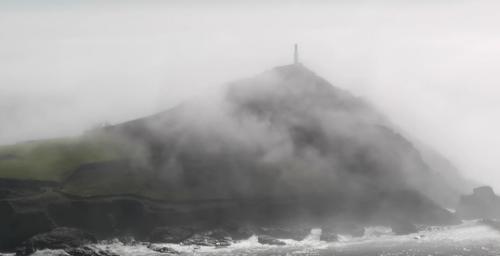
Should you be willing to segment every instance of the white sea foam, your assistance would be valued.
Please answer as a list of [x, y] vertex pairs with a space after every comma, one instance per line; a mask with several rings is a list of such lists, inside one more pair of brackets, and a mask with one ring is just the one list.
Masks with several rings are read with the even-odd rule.
[[[364, 236], [356, 238], [340, 235], [338, 241], [331, 243], [320, 241], [321, 229], [312, 229], [309, 235], [301, 241], [297, 241], [289, 239], [279, 239], [287, 244], [283, 246], [259, 244], [257, 236], [252, 236], [245, 240], [234, 242], [230, 246], [222, 248], [203, 246], [172, 244], [153, 244], [157, 246], [168, 247], [177, 251], [184, 255], [201, 255], [206, 256], [225, 255], [316, 255], [318, 251], [326, 250], [333, 253], [337, 250], [343, 250], [351, 248], [369, 248], [373, 246], [379, 248], [400, 247], [405, 248], [409, 251], [419, 248], [433, 247], [440, 248], [462, 245], [464, 250], [470, 250], [471, 245], [497, 245], [500, 240], [500, 232], [493, 229], [476, 221], [469, 221], [456, 226], [440, 227], [429, 227], [417, 233], [399, 236], [393, 235], [388, 227], [368, 227]], [[106, 242], [95, 245], [99, 249], [109, 251], [124, 256], [147, 256], [158, 255], [158, 253], [150, 249], [146, 243], [133, 245], [126, 245], [116, 240]], [[35, 256], [67, 255], [63, 250], [41, 250], [36, 252]], [[500, 255], [495, 252], [486, 255]]]
[[304, 241], [319, 242], [322, 232], [323, 231], [319, 228], [314, 228], [312, 229], [311, 229], [310, 233], [304, 240]]
[[56, 256], [54, 255], [61, 256], [67, 256], [65, 255], [71, 256], [68, 254], [63, 250], [55, 250], [45, 249], [43, 250], [39, 250], [32, 254], [30, 255], [33, 256]]
[[388, 236], [394, 235], [392, 228], [384, 226], [370, 226], [365, 228], [365, 232], [364, 233], [363, 238], [367, 239], [379, 237]]
[[369, 245], [397, 244], [416, 245], [425, 243], [426, 244], [466, 244], [464, 243], [473, 244], [479, 241], [485, 242], [492, 241], [500, 241], [500, 233], [484, 225], [479, 224], [477, 221], [469, 221], [458, 225], [452, 226], [429, 227], [417, 233], [405, 235], [394, 235], [385, 228], [377, 227], [368, 228], [364, 236], [360, 238], [355, 238], [340, 240], [334, 244], [337, 246], [341, 247], [352, 246], [358, 246], [362, 244]]
[[252, 235], [250, 238], [233, 243], [230, 247], [232, 248], [239, 249], [256, 247], [262, 245], [258, 242], [258, 238], [256, 235]]
[[[339, 240], [335, 242], [331, 243], [320, 241], [321, 229], [312, 229], [309, 235], [301, 241], [297, 241], [290, 239], [279, 239], [287, 244], [283, 246], [271, 245], [264, 245], [259, 243], [256, 235], [252, 236], [248, 239], [235, 242], [228, 247], [220, 248], [215, 247], [172, 244], [155, 244], [155, 245], [168, 247], [180, 252], [185, 255], [230, 255], [234, 251], [249, 253], [246, 255], [251, 255], [270, 250], [277, 251], [292, 251], [295, 253], [306, 254], [310, 251], [319, 250], [329, 248], [337, 248], [357, 246], [374, 246], [404, 244], [415, 246], [419, 246], [419, 244], [436, 244], [473, 243], [476, 241], [500, 240], [500, 233], [484, 225], [481, 225], [474, 221], [470, 221], [456, 226], [442, 227], [429, 227], [417, 233], [413, 234], [398, 236], [394, 235], [389, 227], [375, 226], [366, 228], [364, 237], [353, 237], [346, 235], [339, 235]], [[106, 249], [121, 255], [139, 255], [143, 256], [155, 254], [146, 245], [127, 246], [118, 242], [110, 245], [101, 246], [101, 249]], [[38, 254], [41, 255], [51, 255], [49, 254]]]

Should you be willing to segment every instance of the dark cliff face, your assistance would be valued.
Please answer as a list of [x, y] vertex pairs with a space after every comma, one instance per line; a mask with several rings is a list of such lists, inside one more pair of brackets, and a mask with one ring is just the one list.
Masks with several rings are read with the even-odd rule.
[[[393, 130], [383, 116], [362, 100], [333, 86], [302, 65], [289, 65], [276, 68], [251, 78], [234, 82], [227, 85], [223, 94], [204, 103], [188, 102], [168, 111], [108, 128], [107, 132], [115, 134], [137, 146], [136, 155], [127, 161], [123, 169], [128, 173], [140, 170], [153, 178], [145, 185], [163, 191], [175, 198], [201, 199], [240, 198], [308, 197], [329, 198], [333, 201], [350, 201], [379, 200], [372, 195], [384, 194], [388, 191], [414, 190], [442, 203], [442, 194], [457, 196], [449, 186], [435, 181], [442, 179], [421, 157], [420, 153], [408, 140]], [[73, 175], [79, 177], [85, 173]]]

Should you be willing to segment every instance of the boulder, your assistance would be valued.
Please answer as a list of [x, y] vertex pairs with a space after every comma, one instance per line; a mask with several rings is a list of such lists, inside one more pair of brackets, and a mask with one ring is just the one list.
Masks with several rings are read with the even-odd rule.
[[482, 218], [489, 219], [500, 218], [500, 197], [495, 194], [492, 188], [487, 186], [484, 186], [473, 189], [473, 194], [469, 195], [464, 195], [461, 197], [458, 205], [456, 215], [463, 219], [475, 219]]
[[259, 235], [258, 237], [258, 241], [260, 244], [275, 245], [286, 245], [286, 243], [275, 238], [271, 236], [265, 235]]
[[190, 237], [194, 234], [194, 232], [192, 228], [184, 227], [160, 227], [156, 228], [151, 232], [149, 240], [154, 243], [179, 243], [185, 240]]
[[29, 239], [25, 243], [25, 248], [24, 252], [28, 254], [36, 250], [43, 249], [64, 249], [80, 247], [88, 244], [97, 242], [96, 238], [92, 235], [78, 229], [65, 227], [58, 227], [49, 232], [44, 233], [36, 235]]

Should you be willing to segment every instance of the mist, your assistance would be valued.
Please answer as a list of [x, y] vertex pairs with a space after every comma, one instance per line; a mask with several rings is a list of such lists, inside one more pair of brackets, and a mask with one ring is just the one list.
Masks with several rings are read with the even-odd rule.
[[495, 11], [500, 5], [492, 2], [443, 1], [418, 3], [387, 1], [374, 2], [362, 1], [315, 2], [283, 1], [249, 3], [220, 1], [210, 5], [195, 1], [183, 2], [76, 2], [48, 1], [44, 4], [29, 1], [0, 3], [0, 118], [0, 145], [30, 140], [63, 136], [75, 136], [103, 122], [114, 124], [162, 111], [189, 99], [203, 98], [220, 90], [222, 85], [235, 79], [251, 76], [278, 65], [292, 63], [292, 43], [300, 43], [301, 62], [335, 85], [371, 102], [395, 124], [416, 140], [433, 148], [449, 158], [467, 176], [500, 189], [500, 176], [496, 172], [500, 141], [495, 135], [500, 126], [500, 103], [496, 100], [500, 95], [496, 68], [500, 63], [500, 34], [496, 25], [500, 20]]

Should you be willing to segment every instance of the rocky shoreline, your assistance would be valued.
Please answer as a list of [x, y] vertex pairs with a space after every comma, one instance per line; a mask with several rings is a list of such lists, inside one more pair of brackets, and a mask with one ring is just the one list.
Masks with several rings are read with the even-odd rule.
[[[400, 208], [375, 209], [379, 212], [364, 219], [362, 210], [353, 208], [352, 212], [345, 212], [339, 202], [334, 202], [321, 198], [275, 198], [173, 201], [162, 201], [126, 195], [85, 198], [58, 192], [57, 187], [41, 183], [29, 183], [29, 185], [10, 187], [12, 192], [0, 199], [0, 251], [15, 252], [19, 255], [28, 255], [38, 249], [62, 249], [71, 255], [113, 255], [106, 252], [100, 251], [91, 244], [112, 239], [119, 239], [125, 243], [146, 243], [154, 251], [174, 253], [170, 248], [158, 247], [152, 243], [172, 243], [188, 245], [222, 247], [230, 245], [234, 241], [247, 239], [253, 235], [257, 235], [259, 243], [279, 245], [284, 243], [277, 239], [293, 239], [299, 241], [305, 238], [315, 226], [323, 229], [321, 240], [335, 241], [339, 233], [362, 236], [364, 232], [363, 225], [384, 225], [391, 226], [396, 234], [415, 233], [417, 224], [442, 225], [454, 224], [458, 221], [452, 214], [409, 193], [398, 193], [399, 197], [388, 201]], [[406, 205], [417, 205], [420, 214], [413, 216], [409, 213], [417, 208], [404, 209]], [[369, 205], [365, 204], [365, 209], [375, 212]], [[390, 220], [376, 216], [390, 216]]]
[[[309, 229], [302, 227], [292, 227], [288, 228], [276, 227], [265, 227], [268, 223], [255, 213], [237, 214], [235, 208], [239, 208], [241, 212], [252, 208], [262, 210], [263, 205], [258, 206], [256, 202], [237, 202], [221, 201], [164, 203], [123, 197], [105, 197], [97, 199], [71, 199], [51, 191], [44, 196], [5, 199], [0, 201], [0, 238], [1, 250], [9, 252], [18, 251], [26, 252], [19, 255], [27, 255], [34, 250], [47, 248], [52, 249], [74, 248], [99, 241], [116, 238], [134, 241], [162, 243], [178, 243], [211, 246], [227, 246], [231, 241], [246, 239], [255, 234], [263, 236], [258, 238], [268, 244], [279, 244], [274, 238], [287, 238], [300, 240], [309, 234]], [[264, 205], [268, 210], [274, 208], [268, 205]], [[44, 240], [48, 242], [39, 242]]]
[[[433, 204], [422, 201], [412, 193], [403, 191], [389, 201], [375, 202], [388, 208], [377, 208], [378, 213], [365, 202], [364, 210], [371, 211], [370, 218], [363, 218], [362, 210], [354, 208], [352, 212], [345, 212], [339, 203], [320, 204], [322, 198], [309, 198], [310, 203], [306, 204], [304, 198], [275, 198], [175, 201], [161, 201], [130, 195], [92, 197], [88, 198], [61, 193], [54, 184], [16, 181], [10, 185], [8, 181], [2, 179], [3, 189], [7, 192], [0, 199], [0, 252], [13, 253], [17, 255], [31, 255], [34, 251], [47, 249], [63, 251], [65, 255], [84, 256], [115, 256], [115, 253], [102, 249], [98, 244], [115, 243], [132, 246], [139, 245], [157, 253], [168, 255], [180, 254], [167, 244], [220, 248], [227, 247], [234, 243], [255, 236], [258, 243], [279, 246], [285, 245], [282, 239], [301, 241], [310, 235], [312, 228], [321, 228], [320, 240], [327, 242], [337, 242], [340, 234], [355, 237], [365, 236], [365, 226], [383, 225], [391, 227], [394, 234], [399, 235], [414, 233], [427, 225], [452, 225], [460, 222], [459, 217]], [[500, 226], [496, 220], [484, 220], [480, 223], [496, 229]], [[458, 215], [462, 214], [472, 199], [466, 197], [466, 201], [462, 202]], [[388, 202], [393, 203], [395, 207], [387, 207]], [[419, 211], [416, 215], [409, 214], [412, 211]], [[376, 217], [388, 215], [388, 218]]]
[[[131, 236], [122, 236], [106, 240], [99, 240], [93, 235], [79, 229], [66, 227], [57, 227], [47, 232], [35, 235], [25, 241], [19, 246], [9, 252], [19, 256], [30, 255], [36, 251], [49, 249], [64, 251], [67, 255], [82, 256], [114, 256], [118, 254], [99, 248], [98, 244], [103, 245], [107, 244], [120, 243], [127, 246], [142, 246], [147, 248], [153, 252], [169, 255], [176, 255], [180, 253], [168, 244], [176, 244], [186, 246], [203, 247], [222, 248], [227, 247], [235, 243], [249, 238], [255, 236], [259, 244], [267, 245], [282, 246], [286, 245], [283, 239], [289, 239], [297, 241], [301, 241], [306, 239], [312, 231], [304, 228], [266, 227], [244, 227], [238, 226], [222, 228], [217, 228], [209, 230], [203, 229], [195, 230], [200, 227], [158, 227], [153, 230], [150, 237], [145, 240], [137, 240]], [[338, 234], [334, 233], [330, 231], [321, 232], [320, 241], [333, 242], [338, 241]], [[364, 231], [356, 235], [361, 237]]]

